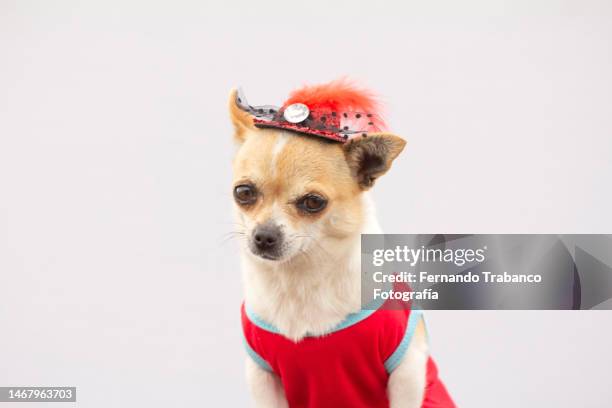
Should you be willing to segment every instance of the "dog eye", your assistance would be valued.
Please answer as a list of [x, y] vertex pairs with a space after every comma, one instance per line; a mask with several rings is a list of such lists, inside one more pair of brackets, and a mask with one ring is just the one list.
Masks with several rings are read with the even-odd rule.
[[234, 188], [234, 197], [237, 202], [242, 205], [246, 205], [253, 204], [257, 199], [257, 192], [253, 186], [249, 185], [239, 185]]
[[324, 209], [327, 204], [327, 200], [322, 197], [315, 194], [308, 194], [301, 198], [297, 203], [298, 208], [309, 213], [315, 213], [320, 211]]

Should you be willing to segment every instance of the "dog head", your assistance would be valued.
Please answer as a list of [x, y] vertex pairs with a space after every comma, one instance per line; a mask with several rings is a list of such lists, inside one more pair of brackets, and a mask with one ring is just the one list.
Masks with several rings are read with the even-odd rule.
[[404, 148], [405, 142], [400, 137], [384, 133], [375, 133], [357, 137], [345, 143], [339, 143], [277, 129], [263, 129], [255, 127], [251, 116], [236, 106], [235, 90], [230, 97], [230, 115], [234, 128], [234, 137], [240, 146], [233, 163], [233, 195], [240, 228], [246, 239], [245, 252], [261, 262], [290, 262], [300, 258], [314, 258], [324, 253], [330, 255], [339, 253], [343, 246], [360, 234], [364, 219], [364, 208], [362, 193], [372, 187], [376, 179], [388, 171], [393, 161]]

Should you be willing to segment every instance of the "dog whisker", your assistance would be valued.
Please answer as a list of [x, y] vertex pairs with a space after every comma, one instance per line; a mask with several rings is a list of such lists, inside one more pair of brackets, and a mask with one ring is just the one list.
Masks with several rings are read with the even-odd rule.
[[306, 261], [312, 265], [317, 266], [323, 265], [328, 261], [332, 260], [331, 254], [316, 240], [310, 235], [294, 235], [293, 237], [294, 239], [309, 240], [309, 242], [312, 242], [319, 251], [320, 257], [314, 257], [312, 253], [303, 248], [303, 245], [300, 244], [298, 248], [298, 252], [304, 259]]
[[223, 245], [230, 241], [230, 240], [237, 239], [245, 240], [246, 242], [247, 237], [246, 233], [243, 231], [235, 230], [237, 231], [231, 231], [223, 235], [221, 238], [220, 244]]

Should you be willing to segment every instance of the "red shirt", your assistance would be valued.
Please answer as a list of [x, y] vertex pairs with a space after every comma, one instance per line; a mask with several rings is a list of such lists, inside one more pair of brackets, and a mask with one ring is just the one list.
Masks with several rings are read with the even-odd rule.
[[[388, 408], [389, 402], [386, 391], [390, 373], [399, 365], [409, 345], [422, 312], [408, 308], [400, 310], [388, 310], [382, 307], [374, 311], [363, 311], [351, 315], [330, 333], [318, 337], [308, 336], [296, 343], [280, 334], [276, 328], [263, 321], [242, 304], [241, 314], [247, 352], [260, 367], [278, 375], [284, 387], [286, 397], [291, 408]], [[437, 374], [436, 366], [430, 357], [427, 364], [427, 377], [423, 408], [451, 408], [455, 406]]]

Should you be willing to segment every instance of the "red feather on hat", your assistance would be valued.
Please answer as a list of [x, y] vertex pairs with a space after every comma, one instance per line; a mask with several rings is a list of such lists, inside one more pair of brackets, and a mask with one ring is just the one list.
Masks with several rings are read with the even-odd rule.
[[381, 108], [379, 101], [372, 92], [356, 85], [353, 82], [346, 79], [338, 79], [325, 84], [315, 85], [308, 85], [294, 91], [290, 95], [287, 101], [283, 104], [283, 109], [292, 104], [297, 103], [305, 104], [312, 111], [322, 113], [329, 113], [333, 112], [346, 118], [351, 122], [362, 117], [367, 121], [370, 128], [379, 131], [384, 130], [385, 124], [380, 112]]

